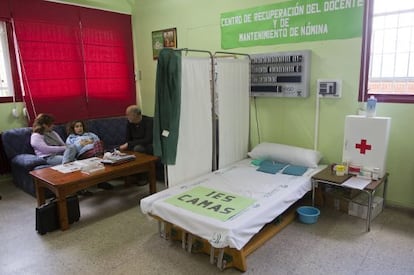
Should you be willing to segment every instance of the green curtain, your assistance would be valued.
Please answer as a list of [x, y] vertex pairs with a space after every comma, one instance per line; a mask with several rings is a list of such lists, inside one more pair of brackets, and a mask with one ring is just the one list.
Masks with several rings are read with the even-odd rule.
[[156, 95], [154, 119], [153, 137], [154, 155], [159, 156], [163, 164], [171, 165], [175, 164], [176, 159], [177, 145], [179, 133], [180, 108], [181, 102], [181, 51], [176, 51], [167, 48], [160, 51], [158, 58], [156, 78]]

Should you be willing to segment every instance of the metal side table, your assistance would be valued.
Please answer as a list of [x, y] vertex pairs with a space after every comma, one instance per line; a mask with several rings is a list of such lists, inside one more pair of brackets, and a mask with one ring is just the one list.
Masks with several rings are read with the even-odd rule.
[[[350, 187], [341, 185], [352, 176], [353, 175], [337, 176], [332, 172], [330, 164], [328, 167], [313, 176], [312, 177], [312, 204], [314, 207], [315, 197], [315, 189], [318, 184], [325, 184], [333, 186], [337, 186], [343, 188], [355, 189]], [[386, 192], [389, 174], [387, 172], [383, 177], [378, 180], [372, 180], [363, 190], [357, 189], [367, 194], [368, 198], [367, 212], [366, 223], [366, 231], [368, 232], [370, 231], [370, 227], [372, 210], [373, 200], [376, 191], [383, 183], [383, 208], [385, 208], [386, 196]]]

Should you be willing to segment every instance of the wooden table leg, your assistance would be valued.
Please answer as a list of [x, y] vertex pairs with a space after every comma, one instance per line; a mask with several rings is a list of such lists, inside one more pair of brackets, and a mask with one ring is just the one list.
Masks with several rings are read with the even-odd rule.
[[57, 196], [57, 202], [58, 212], [60, 227], [62, 231], [68, 229], [69, 227], [68, 213], [67, 209], [67, 205], [65, 196], [63, 196], [63, 199], [60, 195], [58, 198]]
[[149, 165], [150, 165], [148, 173], [149, 186], [149, 190], [150, 194], [152, 194], [156, 193], [156, 177], [155, 162], [150, 162]]
[[38, 206], [40, 206], [44, 204], [45, 202], [45, 188], [41, 186], [41, 182], [37, 179], [35, 177], [35, 187], [37, 202]]

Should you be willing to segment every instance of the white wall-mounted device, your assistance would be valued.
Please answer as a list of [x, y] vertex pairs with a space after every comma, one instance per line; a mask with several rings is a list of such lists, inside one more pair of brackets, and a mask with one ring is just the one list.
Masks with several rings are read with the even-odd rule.
[[13, 108], [12, 109], [12, 115], [14, 118], [18, 118], [19, 116], [19, 115], [18, 111], [16, 107], [15, 107]]
[[317, 82], [317, 88], [318, 94], [320, 97], [333, 98], [341, 98], [342, 82], [341, 80], [335, 79], [318, 79]]
[[278, 97], [301, 98], [305, 98], [309, 96], [310, 66], [311, 50], [300, 50], [302, 51], [286, 52], [275, 52], [259, 54], [251, 54], [251, 96], [258, 97]]
[[22, 112], [22, 113], [24, 117], [28, 117], [28, 112], [26, 107], [23, 107]]

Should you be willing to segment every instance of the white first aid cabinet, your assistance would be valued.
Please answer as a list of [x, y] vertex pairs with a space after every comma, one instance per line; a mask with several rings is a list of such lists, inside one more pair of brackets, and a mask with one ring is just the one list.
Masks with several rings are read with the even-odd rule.
[[347, 162], [348, 164], [362, 167], [365, 169], [372, 170], [375, 168], [379, 168], [379, 178], [383, 177], [386, 172], [386, 161], [391, 121], [391, 117], [369, 117], [353, 115], [348, 115], [345, 119], [343, 154], [343, 162]]

